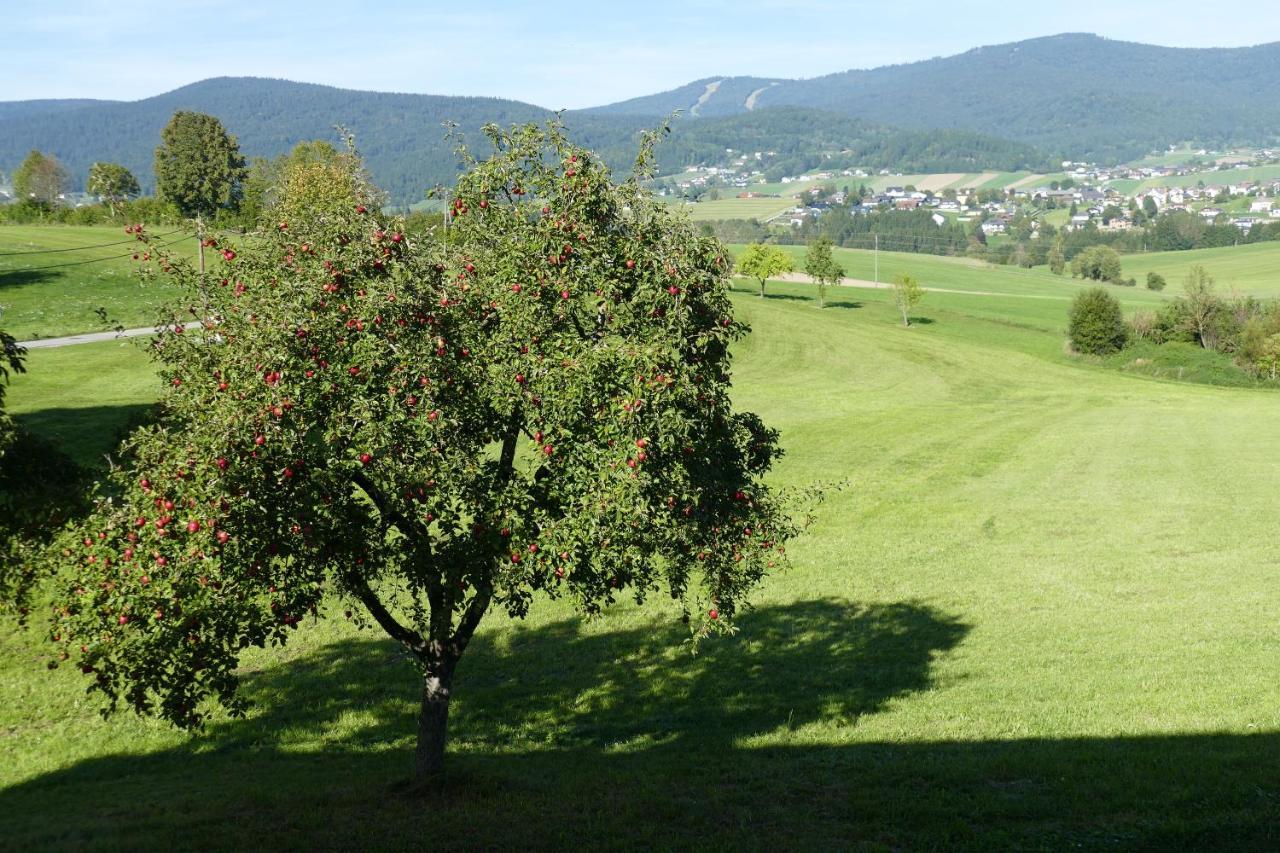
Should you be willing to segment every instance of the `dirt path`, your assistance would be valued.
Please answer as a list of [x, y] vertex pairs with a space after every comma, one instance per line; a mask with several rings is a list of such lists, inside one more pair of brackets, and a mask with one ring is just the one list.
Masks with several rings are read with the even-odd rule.
[[[1070, 301], [1070, 297], [1049, 295], [1004, 293], [990, 291], [968, 290], [923, 286], [922, 290], [933, 292], [978, 296], [1041, 299], [1060, 301]], [[873, 281], [846, 277], [839, 282], [840, 286], [868, 289], [888, 290], [892, 288], [892, 284], [885, 282], [877, 283]], [[804, 283], [812, 283], [812, 278], [806, 274], [798, 272], [792, 272], [775, 277], [775, 280]]]

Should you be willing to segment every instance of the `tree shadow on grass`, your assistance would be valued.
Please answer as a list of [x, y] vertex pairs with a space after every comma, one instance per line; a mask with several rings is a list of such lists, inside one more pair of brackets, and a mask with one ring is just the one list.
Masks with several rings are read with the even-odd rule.
[[92, 469], [104, 467], [104, 455], [115, 451], [120, 441], [134, 427], [145, 421], [155, 407], [151, 404], [125, 404], [110, 406], [92, 406], [73, 408], [51, 408], [22, 413], [14, 416], [16, 422], [34, 435], [47, 439], [78, 463]]
[[0, 791], [0, 833], [16, 849], [62, 847], [126, 848], [480, 848], [749, 849], [1083, 847], [1257, 846], [1273, 838], [1280, 785], [1280, 743], [1274, 735], [973, 742], [862, 742], [856, 735], [860, 721], [912, 692], [935, 689], [931, 661], [960, 644], [968, 626], [914, 602], [861, 608], [830, 599], [763, 608], [743, 616], [739, 637], [708, 642], [690, 657], [678, 631], [649, 622], [622, 630], [570, 621], [480, 636], [462, 664], [457, 687], [447, 785], [424, 799], [394, 792], [410, 766], [416, 694], [415, 677], [390, 644], [372, 640], [338, 641], [298, 660], [250, 674], [246, 689], [258, 707], [248, 719], [220, 722], [179, 749], [93, 758]]
[[864, 307], [864, 303], [858, 301], [836, 300], [831, 300], [827, 302], [826, 307], [840, 309], [859, 309]]
[[0, 289], [22, 286], [41, 284], [63, 277], [63, 272], [57, 271], [34, 269], [6, 269], [0, 268]]

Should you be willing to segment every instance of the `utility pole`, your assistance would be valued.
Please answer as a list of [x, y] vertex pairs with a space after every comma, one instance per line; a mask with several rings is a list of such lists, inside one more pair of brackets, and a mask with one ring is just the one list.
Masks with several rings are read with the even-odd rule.
[[874, 255], [874, 267], [875, 271], [874, 276], [876, 286], [879, 284], [878, 265], [878, 233], [874, 235], [875, 242]]

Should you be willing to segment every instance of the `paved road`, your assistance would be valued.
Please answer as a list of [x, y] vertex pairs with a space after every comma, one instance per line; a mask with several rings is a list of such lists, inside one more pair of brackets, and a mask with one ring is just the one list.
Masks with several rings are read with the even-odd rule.
[[118, 332], [114, 331], [82, 334], [62, 337], [46, 338], [19, 342], [19, 346], [29, 349], [52, 348], [80, 344], [114, 340], [120, 338], [128, 338], [153, 335], [161, 330], [157, 327], [128, 329]]

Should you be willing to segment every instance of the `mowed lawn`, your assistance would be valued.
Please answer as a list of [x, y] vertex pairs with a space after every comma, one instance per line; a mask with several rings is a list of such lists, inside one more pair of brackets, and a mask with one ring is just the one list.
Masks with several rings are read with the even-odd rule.
[[[104, 331], [117, 324], [132, 328], [156, 322], [158, 308], [172, 293], [161, 283], [142, 283], [136, 274], [139, 263], [131, 258], [141, 245], [123, 231], [124, 224], [117, 226], [0, 226], [0, 327], [22, 340], [92, 331]], [[170, 225], [148, 229], [168, 251], [194, 257], [196, 247], [194, 238]], [[216, 268], [215, 254], [211, 252], [209, 263]], [[97, 312], [103, 308], [106, 322]]]
[[[818, 311], [809, 284], [771, 283], [765, 300], [745, 281], [734, 301], [755, 332], [737, 348], [736, 399], [783, 432], [779, 484], [846, 483], [821, 506], [815, 526], [790, 548], [795, 568], [768, 581], [734, 636], [689, 652], [670, 606], [620, 606], [598, 622], [579, 621], [565, 605], [540, 603], [524, 623], [491, 617], [460, 668], [453, 716], [449, 784], [423, 801], [403, 793], [414, 735], [415, 675], [387, 641], [331, 618], [302, 628], [290, 646], [245, 657], [246, 693], [258, 703], [243, 721], [215, 716], [205, 733], [190, 737], [126, 714], [103, 722], [72, 667], [46, 672], [43, 636], [0, 622], [0, 838], [12, 849], [282, 848], [1005, 849], [1274, 849], [1280, 842], [1280, 603], [1276, 593], [1280, 506], [1280, 393], [1186, 385], [1133, 377], [1069, 359], [1061, 346], [1071, 282], [1050, 281], [1030, 295], [979, 269], [924, 280], [970, 293], [928, 293], [912, 329], [898, 328], [888, 292], [842, 288]], [[125, 418], [145, 395], [146, 359], [115, 344], [34, 355], [10, 393], [23, 417], [92, 443], [74, 424]], [[52, 377], [74, 369], [97, 387], [88, 391]]]

